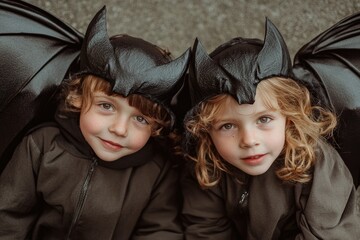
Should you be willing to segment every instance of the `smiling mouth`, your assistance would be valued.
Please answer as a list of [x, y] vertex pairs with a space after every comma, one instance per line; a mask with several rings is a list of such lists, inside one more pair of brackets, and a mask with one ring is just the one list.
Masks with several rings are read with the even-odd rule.
[[115, 150], [119, 150], [123, 148], [123, 146], [118, 144], [111, 141], [106, 141], [108, 140], [101, 139], [101, 141], [103, 145], [106, 149], [113, 150], [113, 151]]

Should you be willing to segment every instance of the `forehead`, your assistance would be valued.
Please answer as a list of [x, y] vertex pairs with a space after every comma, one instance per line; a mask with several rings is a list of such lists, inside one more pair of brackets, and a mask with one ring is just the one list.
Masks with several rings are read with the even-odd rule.
[[127, 103], [128, 105], [128, 98], [121, 96], [123, 95], [116, 94], [112, 94], [110, 95], [104, 92], [100, 91], [96, 91], [93, 93], [93, 97], [96, 98], [105, 98], [109, 100], [111, 100], [117, 102]]
[[277, 103], [275, 98], [270, 96], [261, 94], [262, 93], [257, 93], [255, 97], [255, 102], [252, 104], [238, 104], [238, 102], [230, 96], [225, 99], [224, 100], [221, 106], [217, 115], [217, 118], [221, 118], [223, 116], [227, 116], [227, 117], [232, 115], [243, 116], [249, 116], [254, 115], [258, 113], [270, 110], [274, 110]]

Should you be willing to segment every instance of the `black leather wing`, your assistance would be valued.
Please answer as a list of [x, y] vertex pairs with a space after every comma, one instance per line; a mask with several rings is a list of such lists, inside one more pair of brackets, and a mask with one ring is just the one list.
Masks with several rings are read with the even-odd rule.
[[55, 110], [54, 97], [58, 87], [69, 71], [70, 66], [76, 68], [78, 56], [80, 52], [83, 35], [57, 18], [42, 10], [25, 2], [2, 0], [0, 4], [0, 137], [0, 173], [13, 149], [26, 130], [33, 126], [37, 122], [51, 118]]
[[312, 40], [300, 49], [297, 53], [294, 60], [294, 73], [297, 79], [304, 82], [310, 89], [316, 102], [335, 111], [339, 118], [339, 123], [334, 136], [335, 140], [334, 145], [342, 157], [352, 174], [357, 187], [360, 183], [360, 12], [342, 20]]

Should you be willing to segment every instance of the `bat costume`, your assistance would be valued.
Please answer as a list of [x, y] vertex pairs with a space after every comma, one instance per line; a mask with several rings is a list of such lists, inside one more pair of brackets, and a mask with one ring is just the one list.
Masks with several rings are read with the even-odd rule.
[[[270, 21], [266, 20], [266, 31], [264, 42], [256, 39], [235, 38], [223, 44], [208, 55], [198, 39], [194, 43], [192, 60], [189, 69], [189, 76], [183, 91], [179, 96], [192, 100], [182, 110], [186, 121], [199, 112], [199, 103], [219, 94], [229, 94], [240, 104], [254, 104], [257, 84], [271, 77], [280, 77], [291, 78], [306, 85], [313, 95], [314, 102], [334, 110], [339, 116], [341, 123], [335, 135], [336, 142], [341, 141], [341, 148], [337, 151], [323, 140], [319, 141], [316, 151], [316, 162], [313, 169], [313, 180], [306, 184], [285, 184], [275, 174], [276, 168], [274, 163], [263, 175], [251, 176], [230, 165], [229, 168], [232, 174], [223, 173], [218, 185], [201, 190], [193, 172], [194, 164], [191, 160], [185, 169], [182, 181], [182, 189], [184, 197], [183, 218], [186, 239], [358, 239], [360, 235], [358, 228], [360, 220], [356, 214], [356, 192], [351, 175], [345, 164], [351, 169], [357, 184], [359, 164], [357, 154], [350, 154], [348, 152], [356, 153], [359, 139], [353, 124], [359, 123], [359, 118], [355, 117], [359, 112], [360, 102], [358, 69], [360, 64], [357, 46], [359, 41], [360, 14], [356, 14], [340, 22], [302, 48], [296, 55], [295, 66], [292, 66], [286, 45], [280, 33]], [[189, 154], [196, 157], [196, 147], [201, 140], [185, 130], [184, 147]], [[349, 141], [345, 140], [342, 132], [354, 131]], [[340, 158], [341, 154], [349, 157], [344, 161]], [[351, 121], [347, 118], [352, 115]], [[243, 183], [238, 183], [241, 178]]]
[[[183, 239], [182, 229], [178, 217], [179, 200], [178, 191], [178, 171], [174, 164], [168, 145], [162, 138], [151, 137], [142, 149], [134, 153], [109, 162], [99, 159], [84, 138], [79, 127], [79, 113], [55, 113], [55, 124], [44, 124], [29, 131], [18, 145], [0, 177], [0, 239]], [[106, 26], [106, 11], [105, 7], [98, 12], [90, 23], [84, 37], [51, 15], [31, 5], [18, 1], [1, 1], [0, 6], [0, 30], [0, 52], [9, 54], [2, 54], [4, 67], [9, 68], [9, 76], [1, 74], [1, 83], [15, 91], [4, 91], [1, 116], [2, 133], [10, 138], [1, 144], [3, 157], [22, 134], [36, 123], [51, 119], [48, 109], [56, 108], [52, 99], [64, 77], [70, 75], [80, 77], [91, 74], [102, 78], [110, 83], [112, 92], [126, 96], [133, 94], [139, 94], [164, 107], [174, 120], [170, 107], [171, 98], [180, 88], [187, 69], [190, 54], [189, 50], [174, 61], [158, 47], [144, 40], [126, 35], [118, 35], [108, 38]], [[28, 104], [25, 109], [20, 109], [25, 118], [19, 123], [11, 123], [8, 109], [20, 111], [12, 108], [23, 104]], [[23, 32], [4, 28], [13, 26], [16, 19], [20, 25], [26, 24]], [[26, 39], [18, 44], [25, 44], [26, 48], [16, 49], [18, 39]], [[4, 156], [2, 162], [7, 160]]]

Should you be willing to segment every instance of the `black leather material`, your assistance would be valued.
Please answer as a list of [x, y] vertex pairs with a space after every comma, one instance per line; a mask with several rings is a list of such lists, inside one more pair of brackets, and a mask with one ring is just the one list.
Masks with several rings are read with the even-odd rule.
[[193, 106], [206, 99], [217, 94], [223, 93], [227, 93], [231, 95], [237, 100], [239, 104], [246, 103], [253, 103], [257, 84], [262, 80], [274, 76], [292, 77], [292, 68], [290, 56], [286, 45], [281, 35], [275, 26], [267, 18], [266, 23], [266, 32], [264, 42], [257, 39], [236, 38], [220, 46], [212, 52], [209, 57], [198, 39], [195, 40], [193, 50], [194, 54], [190, 69], [189, 88]]
[[48, 13], [36, 7], [21, 1], [0, 1], [0, 8], [0, 129], [0, 157], [0, 172], [13, 149], [25, 131], [35, 124], [51, 118], [55, 109], [54, 96], [60, 83], [67, 76], [71, 64], [77, 60], [82, 41], [82, 35], [74, 29]]
[[316, 103], [334, 110], [338, 116], [339, 124], [334, 135], [335, 139], [334, 145], [347, 165], [353, 176], [355, 185], [359, 187], [360, 181], [360, 86], [360, 12], [342, 20], [316, 37], [300, 49], [297, 53], [294, 60], [294, 73], [297, 79], [301, 80], [310, 90]]
[[109, 40], [106, 27], [106, 9], [104, 8], [98, 12], [89, 25], [85, 36], [80, 58], [81, 66], [81, 73], [92, 74], [103, 78], [107, 80], [111, 83], [113, 91], [124, 96], [132, 94], [140, 94], [146, 96], [154, 101], [169, 107], [173, 95], [179, 90], [183, 83], [183, 77], [187, 69], [190, 53], [189, 49], [180, 57], [172, 61], [170, 57], [162, 50], [158, 47], [144, 40], [126, 35], [113, 36]]

